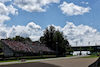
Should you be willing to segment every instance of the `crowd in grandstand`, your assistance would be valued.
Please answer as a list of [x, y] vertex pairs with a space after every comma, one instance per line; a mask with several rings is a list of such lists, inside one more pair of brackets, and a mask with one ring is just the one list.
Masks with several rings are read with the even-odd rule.
[[52, 50], [50, 50], [47, 46], [46, 48], [45, 44], [43, 44], [36, 42], [37, 43], [32, 43], [32, 46], [39, 50], [39, 51], [43, 51], [52, 52]]
[[39, 42], [34, 43], [26, 41], [24, 42], [20, 42], [12, 40], [3, 40], [1, 41], [10, 47], [10, 48], [16, 51], [29, 52], [35, 53], [38, 52], [42, 51], [45, 52], [43, 51], [48, 52], [54, 52], [52, 50], [45, 46], [45, 44], [37, 43]]

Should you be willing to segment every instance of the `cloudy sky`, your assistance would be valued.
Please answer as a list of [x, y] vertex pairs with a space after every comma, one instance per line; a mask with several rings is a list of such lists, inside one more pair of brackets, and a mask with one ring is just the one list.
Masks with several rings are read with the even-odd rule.
[[76, 46], [84, 45], [82, 46], [91, 45], [100, 45], [100, 0], [0, 0], [0, 39], [9, 37], [13, 37], [17, 35], [19, 35], [25, 37], [29, 37], [34, 41], [39, 39], [39, 37], [43, 35], [43, 30], [50, 25], [56, 26], [54, 27], [57, 29], [58, 29], [63, 32], [66, 37], [67, 35], [68, 40], [72, 46]]

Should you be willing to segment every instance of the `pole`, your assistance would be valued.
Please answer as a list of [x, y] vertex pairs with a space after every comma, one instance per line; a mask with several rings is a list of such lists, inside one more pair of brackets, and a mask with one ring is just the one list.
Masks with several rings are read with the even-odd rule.
[[56, 42], [56, 57], [58, 53], [58, 51], [57, 46], [58, 42]]

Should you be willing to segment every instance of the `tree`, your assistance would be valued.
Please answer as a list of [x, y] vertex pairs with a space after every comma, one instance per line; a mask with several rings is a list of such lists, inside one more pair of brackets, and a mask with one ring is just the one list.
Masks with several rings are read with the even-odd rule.
[[19, 36], [15, 36], [17, 37], [13, 38], [13, 40], [22, 42], [23, 40], [24, 42], [24, 38]]
[[41, 43], [46, 43], [44, 41], [44, 37], [42, 35], [40, 38]]
[[12, 38], [14, 39], [8, 38], [8, 40], [13, 40], [22, 42], [27, 41], [33, 42], [32, 41], [29, 37], [26, 37], [26, 38], [19, 36], [15, 36], [17, 37]]
[[59, 54], [62, 54], [66, 52], [66, 48], [69, 47], [69, 43], [67, 39], [66, 40], [63, 34], [63, 32], [61, 32], [58, 30], [56, 31], [54, 26], [50, 26], [50, 27], [45, 29], [44, 34], [45, 35], [40, 38], [40, 42], [44, 43], [45, 44], [49, 47], [55, 51]]
[[41, 42], [46, 44], [47, 46], [51, 48], [51, 46], [52, 48], [54, 43], [53, 40], [54, 39], [53, 36], [54, 38], [55, 28], [52, 26], [49, 27], [51, 28], [46, 28], [46, 30], [44, 32], [44, 36], [40, 38], [41, 40], [40, 39]]
[[33, 41], [28, 37], [26, 37], [25, 40], [31, 42]]
[[58, 54], [62, 54], [66, 52], [67, 47], [69, 47], [69, 43], [67, 39], [64, 38], [63, 32], [60, 32], [58, 29], [55, 33], [54, 38], [55, 44], [56, 42]]

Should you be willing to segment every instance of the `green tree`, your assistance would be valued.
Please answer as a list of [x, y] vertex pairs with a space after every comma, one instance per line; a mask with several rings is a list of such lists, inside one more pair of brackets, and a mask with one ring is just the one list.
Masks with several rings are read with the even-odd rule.
[[61, 32], [58, 30], [56, 31], [54, 26], [50, 26], [50, 27], [45, 29], [44, 34], [45, 35], [40, 38], [40, 42], [44, 43], [49, 47], [54, 50], [59, 54], [62, 54], [66, 52], [66, 48], [69, 47], [69, 43], [67, 39], [66, 40], [63, 34], [63, 32]]
[[28, 41], [32, 42], [32, 40], [28, 37], [26, 37], [25, 40]]
[[46, 30], [44, 32], [44, 36], [43, 36], [39, 39], [42, 39], [41, 42], [46, 44], [47, 46], [51, 48], [51, 46], [52, 48], [54, 43], [53, 40], [54, 39], [53, 36], [54, 38], [55, 28], [52, 26], [49, 27], [51, 28], [46, 28]]
[[17, 37], [13, 38], [13, 40], [22, 42], [23, 40], [24, 42], [24, 38], [19, 36], [15, 36]]
[[[67, 47], [69, 47], [69, 43], [67, 39], [64, 38], [63, 32], [60, 32], [58, 29], [55, 33], [54, 37], [54, 41], [56, 45], [56, 48], [58, 52], [58, 54], [62, 54], [66, 52]], [[55, 47], [55, 46], [54, 45], [54, 47]]]
[[15, 36], [17, 37], [12, 38], [14, 39], [8, 38], [8, 40], [13, 40], [22, 42], [27, 41], [33, 42], [32, 41], [29, 37], [26, 37], [26, 38], [19, 36]]
[[44, 36], [41, 36], [40, 38], [40, 42], [43, 43], [45, 43], [44, 38]]

